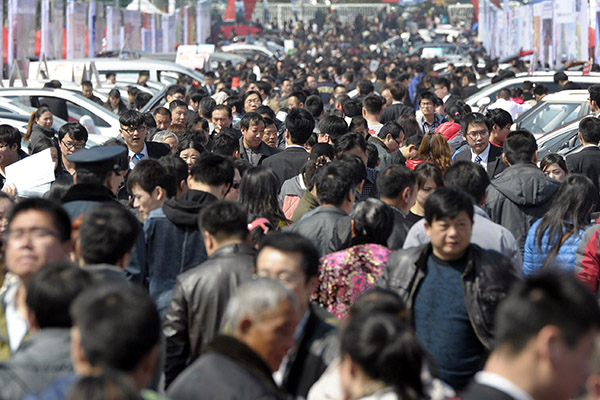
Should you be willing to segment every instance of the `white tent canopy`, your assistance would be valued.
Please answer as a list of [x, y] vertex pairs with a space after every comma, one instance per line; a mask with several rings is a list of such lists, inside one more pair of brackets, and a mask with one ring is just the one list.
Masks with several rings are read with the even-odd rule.
[[166, 14], [148, 0], [133, 0], [126, 8], [127, 10], [138, 11], [145, 13], [162, 14]]

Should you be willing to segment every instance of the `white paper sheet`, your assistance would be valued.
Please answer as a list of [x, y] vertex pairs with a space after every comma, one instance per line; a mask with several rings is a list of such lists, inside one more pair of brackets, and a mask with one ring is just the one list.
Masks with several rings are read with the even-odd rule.
[[5, 171], [6, 175], [6, 185], [14, 184], [17, 189], [17, 193], [26, 191], [35, 187], [55, 181], [54, 166], [54, 162], [52, 161], [50, 149], [47, 149], [23, 159], [6, 167]]

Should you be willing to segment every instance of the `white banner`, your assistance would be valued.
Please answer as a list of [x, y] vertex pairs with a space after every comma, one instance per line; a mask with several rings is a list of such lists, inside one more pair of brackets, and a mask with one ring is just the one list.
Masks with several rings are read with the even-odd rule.
[[89, 3], [88, 16], [88, 57], [93, 57], [102, 50], [102, 41], [104, 34], [104, 7], [103, 3], [92, 1]]
[[86, 4], [78, 3], [73, 0], [69, 0], [67, 7], [67, 59], [81, 58], [85, 58], [85, 40], [81, 40], [85, 37], [85, 31], [86, 25], [85, 20], [86, 8]]
[[8, 42], [8, 65], [10, 69], [15, 60], [26, 60], [27, 56], [34, 54], [35, 50], [35, 29], [31, 29], [35, 24], [36, 0], [9, 0], [8, 5], [8, 29], [9, 33]]
[[196, 30], [197, 28], [196, 41], [198, 43], [205, 43], [210, 36], [211, 32], [211, 0], [199, 0], [197, 4], [196, 21]]
[[142, 17], [141, 12], [135, 10], [124, 10], [123, 27], [124, 37], [121, 43], [121, 47], [128, 49], [137, 50], [141, 50], [142, 43], [141, 38]]
[[106, 21], [107, 25], [106, 30], [106, 47], [107, 51], [116, 50], [120, 50], [120, 31], [122, 19], [121, 16], [121, 10], [115, 7], [108, 6], [106, 10]]
[[171, 52], [175, 51], [175, 47], [176, 21], [176, 15], [163, 15], [162, 19], [163, 33], [163, 52]]

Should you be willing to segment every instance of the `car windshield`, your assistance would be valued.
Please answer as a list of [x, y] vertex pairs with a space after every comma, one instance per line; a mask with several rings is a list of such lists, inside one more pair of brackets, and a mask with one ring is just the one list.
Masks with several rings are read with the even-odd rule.
[[578, 127], [576, 126], [542, 143], [539, 148], [538, 153], [538, 157], [539, 159], [543, 158], [546, 154], [550, 153], [557, 152], [562, 149], [569, 146], [569, 142], [572, 138], [576, 136], [578, 131]]
[[521, 121], [519, 125], [520, 129], [525, 129], [535, 134], [546, 133], [553, 131], [561, 126], [573, 121], [578, 118], [583, 105], [580, 103], [545, 103], [537, 109], [537, 112], [532, 112]]

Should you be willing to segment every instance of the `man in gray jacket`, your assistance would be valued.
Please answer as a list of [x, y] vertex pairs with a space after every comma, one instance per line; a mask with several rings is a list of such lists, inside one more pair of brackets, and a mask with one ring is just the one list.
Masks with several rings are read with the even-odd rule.
[[537, 144], [533, 135], [525, 130], [517, 130], [509, 133], [506, 138], [502, 158], [509, 167], [497, 178], [493, 180], [488, 188], [484, 208], [492, 220], [508, 229], [516, 239], [522, 252], [529, 229], [536, 220], [543, 217], [550, 207], [560, 184], [559, 182], [545, 175], [537, 166]]
[[86, 271], [68, 262], [46, 265], [29, 279], [26, 285], [26, 300], [32, 335], [24, 341], [10, 359], [0, 364], [0, 397], [4, 400], [20, 400], [28, 393], [41, 391], [58, 378], [74, 372], [70, 356], [70, 337], [71, 319], [69, 315], [69, 307], [77, 295], [92, 284], [92, 276]]
[[[444, 173], [444, 183], [446, 187], [454, 187], [470, 195], [474, 201], [474, 223], [470, 241], [484, 249], [497, 251], [511, 258], [516, 269], [521, 275], [522, 271], [522, 256], [518, 245], [513, 235], [505, 228], [491, 221], [489, 217], [481, 207], [485, 200], [486, 189], [490, 183], [489, 177], [481, 165], [467, 161], [458, 161]], [[431, 242], [425, 230], [425, 220], [423, 219], [413, 225], [409, 231], [403, 247], [405, 249]]]

